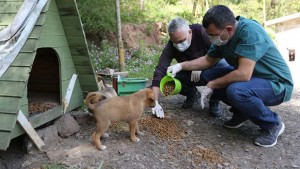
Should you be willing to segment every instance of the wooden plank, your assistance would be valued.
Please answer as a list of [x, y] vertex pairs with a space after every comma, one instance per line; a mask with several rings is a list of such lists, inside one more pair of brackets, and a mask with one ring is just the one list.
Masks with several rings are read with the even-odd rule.
[[62, 20], [61, 22], [59, 12], [55, 11], [47, 11], [46, 16], [47, 19], [46, 19], [45, 23], [50, 24], [62, 24]]
[[64, 30], [61, 23], [54, 23], [52, 24], [45, 24], [43, 27], [43, 36], [49, 36], [56, 35], [65, 36]]
[[86, 42], [83, 38], [79, 37], [67, 37], [68, 43], [69, 41], [69, 46], [72, 47], [85, 47], [87, 46]]
[[17, 111], [19, 106], [21, 102], [21, 98], [11, 97], [1, 97], [0, 95], [0, 112], [3, 113], [17, 114]]
[[67, 112], [71, 111], [79, 107], [83, 106], [84, 102], [83, 101], [83, 95], [82, 95], [78, 97], [72, 97], [71, 102], [69, 105], [68, 110], [67, 108]]
[[0, 142], [0, 150], [6, 150], [8, 148], [11, 138], [11, 132], [0, 131], [0, 139], [1, 137]]
[[77, 74], [75, 67], [71, 67], [73, 68], [64, 69], [62, 70], [63, 74], [62, 72], [61, 77], [62, 81], [69, 80], [73, 74]]
[[80, 74], [94, 74], [94, 71], [91, 66], [75, 66], [76, 69], [80, 76]]
[[[40, 113], [28, 118], [29, 121], [34, 128], [38, 127], [59, 117], [62, 115], [63, 115], [62, 108], [62, 106], [59, 106], [42, 113]], [[25, 132], [19, 124], [17, 123], [14, 128], [12, 132], [11, 137], [14, 138], [21, 135], [22, 134], [26, 133]]]
[[63, 1], [57, 1], [57, 7], [61, 13], [65, 15], [69, 14], [70, 16], [70, 14], [75, 15], [77, 14], [77, 10], [76, 5], [73, 0], [65, 0]]
[[59, 5], [58, 8], [60, 16], [78, 16], [78, 12], [76, 6], [75, 7], [74, 2], [72, 2], [72, 4], [65, 5], [63, 6]]
[[69, 46], [63, 46], [59, 47], [54, 47], [53, 49], [56, 51], [59, 56], [62, 56], [61, 59], [67, 58], [71, 58], [72, 56], [71, 55]]
[[28, 103], [28, 99], [27, 94], [28, 96], [28, 92], [26, 89], [23, 94], [23, 97], [22, 97], [19, 109], [22, 110], [23, 114], [27, 117], [29, 117], [29, 113], [28, 108], [29, 110]]
[[98, 89], [97, 85], [93, 84], [89, 84], [81, 83], [81, 87], [83, 91], [83, 92], [90, 91], [88, 92], [93, 91], [97, 91]]
[[26, 85], [26, 83], [24, 82], [7, 81], [2, 81], [1, 79], [0, 84], [0, 96], [4, 96], [17, 97], [21, 98]]
[[87, 75], [81, 74], [77, 77], [79, 78], [79, 82], [82, 83], [93, 84], [97, 85], [97, 84], [96, 80], [95, 75]]
[[85, 36], [83, 30], [82, 31], [81, 27], [66, 27], [65, 25], [64, 29], [66, 36], [71, 37], [80, 37], [85, 38]]
[[61, 16], [61, 21], [63, 25], [63, 27], [73, 27], [77, 29], [82, 29], [82, 24], [79, 17], [77, 16]]
[[23, 47], [22, 47], [20, 52], [30, 52], [28, 53], [33, 52], [34, 52], [36, 48], [37, 39], [27, 39], [27, 40]]
[[0, 130], [5, 131], [11, 131], [15, 125], [17, 117], [18, 116], [14, 114], [10, 114], [0, 113]]
[[26, 53], [22, 52], [18, 54], [18, 55], [12, 63], [11, 66], [32, 66], [33, 64], [34, 59], [36, 54], [36, 52], [30, 53]]
[[39, 137], [37, 133], [32, 126], [25, 116], [21, 110], [20, 109], [18, 116], [18, 118], [17, 119], [19, 123], [23, 128], [29, 136], [40, 151], [41, 151], [43, 146], [45, 146], [45, 145], [41, 138]]
[[12, 1], [13, 2], [9, 2], [1, 3], [0, 7], [0, 11], [1, 15], [3, 12], [4, 14], [7, 13], [17, 13], [22, 5], [24, 3], [20, 2]]
[[69, 46], [72, 47], [86, 47], [87, 45], [85, 39], [84, 39], [80, 37], [67, 37], [67, 41], [69, 42]]
[[77, 80], [77, 75], [75, 74], [73, 74], [71, 80], [69, 82], [68, 87], [66, 91], [65, 98], [64, 96], [63, 103], [64, 113], [65, 113], [69, 105], [70, 101], [70, 99], [72, 95], [76, 80]]
[[0, 25], [10, 25], [16, 15], [16, 13], [12, 14], [0, 14]]
[[33, 127], [38, 127], [57, 118], [57, 117], [61, 117], [59, 116], [63, 115], [63, 110], [62, 106], [57, 106], [59, 107], [56, 107], [45, 112], [37, 114], [33, 116], [29, 117], [29, 120]]
[[[51, 0], [50, 4], [49, 4], [48, 11], [55, 11], [58, 12], [58, 9], [57, 8], [56, 0]], [[49, 2], [48, 2], [49, 3]]]
[[72, 58], [64, 58], [61, 62], [62, 69], [67, 69], [74, 68], [75, 67], [73, 62]]
[[42, 28], [42, 26], [36, 25], [33, 29], [29, 36], [30, 39], [39, 39]]
[[[73, 91], [72, 96], [73, 98], [73, 96], [76, 97], [81, 94], [81, 84], [80, 86], [79, 81], [76, 81], [75, 84], [75, 86], [73, 90], [74, 92]], [[67, 93], [67, 88], [69, 84], [70, 79], [69, 81], [64, 81], [63, 84], [64, 88], [62, 88], [62, 91], [61, 91], [63, 95], [63, 99], [65, 96], [66, 91]], [[79, 93], [75, 93], [77, 92], [79, 91]], [[71, 101], [72, 99], [71, 97]]]
[[74, 65], [77, 66], [92, 66], [91, 63], [90, 58], [89, 58], [84, 55], [76, 55], [74, 56], [73, 54]]
[[46, 14], [45, 13], [41, 13], [38, 18], [35, 24], [36, 25], [40, 26], [44, 24], [46, 18]]
[[52, 48], [59, 47], [68, 47], [68, 42], [65, 36], [61, 36], [62, 35], [58, 36], [42, 36], [38, 42], [38, 46], [37, 46], [38, 48], [45, 47], [54, 47]]
[[10, 66], [6, 71], [2, 77], [1, 76], [1, 80], [16, 81], [21, 81], [25, 82], [27, 81], [29, 77], [29, 73], [31, 69], [30, 67], [16, 67]]
[[89, 52], [87, 46], [81, 46], [79, 47], [71, 47], [70, 50], [72, 57], [76, 56], [75, 57], [78, 55], [80, 57], [84, 57], [89, 59]]
[[[49, 0], [48, 1], [42, 10], [43, 13], [49, 10], [50, 4], [53, 4], [51, 3], [52, 1], [52, 0], [49, 1]], [[54, 0], [53, 1], [56, 2]]]

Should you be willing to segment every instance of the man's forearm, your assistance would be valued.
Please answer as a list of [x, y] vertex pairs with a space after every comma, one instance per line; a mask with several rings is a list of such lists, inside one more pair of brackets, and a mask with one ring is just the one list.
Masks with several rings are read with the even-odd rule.
[[155, 96], [155, 100], [158, 100], [159, 99], [159, 95], [160, 91], [159, 87], [153, 86], [152, 85], [152, 89], [153, 91]]
[[218, 59], [209, 58], [208, 56], [204, 56], [190, 61], [186, 61], [179, 64], [182, 66], [182, 70], [202, 70], [206, 69], [210, 67], [215, 64]]
[[240, 71], [236, 70], [233, 71], [222, 77], [216, 79], [209, 82], [208, 82], [206, 86], [212, 89], [215, 89], [224, 88], [231, 84], [231, 83], [244, 81], [248, 81], [249, 79], [244, 76]]

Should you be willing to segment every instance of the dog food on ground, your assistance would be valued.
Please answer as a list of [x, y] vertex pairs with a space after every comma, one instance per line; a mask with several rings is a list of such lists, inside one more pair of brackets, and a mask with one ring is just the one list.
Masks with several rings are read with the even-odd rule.
[[177, 120], [173, 119], [160, 119], [150, 116], [152, 117], [146, 117], [140, 120], [140, 125], [142, 130], [145, 130], [154, 135], [160, 139], [165, 140], [174, 139], [172, 140], [182, 139], [184, 136], [184, 132], [185, 132], [183, 128]]
[[217, 163], [221, 164], [225, 162], [225, 161], [221, 155], [219, 153], [212, 149], [207, 148], [200, 146], [199, 147], [193, 148], [191, 151], [194, 158], [194, 161], [199, 164], [202, 160], [209, 161], [211, 163]]
[[166, 96], [172, 95], [173, 92], [175, 88], [175, 82], [173, 81], [168, 81], [168, 83], [167, 81], [163, 87], [163, 94]]

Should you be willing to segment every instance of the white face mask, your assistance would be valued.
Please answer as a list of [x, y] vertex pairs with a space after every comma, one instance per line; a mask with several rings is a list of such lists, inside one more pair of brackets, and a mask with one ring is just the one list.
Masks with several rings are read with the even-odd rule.
[[181, 52], [185, 51], [191, 44], [190, 40], [189, 42], [187, 38], [184, 42], [178, 43], [179, 44], [173, 43], [173, 45], [174, 47]]
[[213, 44], [219, 46], [226, 45], [228, 41], [229, 35], [228, 36], [226, 40], [222, 41], [221, 38], [220, 38], [223, 33], [225, 29], [224, 29], [220, 35], [218, 36], [212, 36], [208, 35], [209, 41]]

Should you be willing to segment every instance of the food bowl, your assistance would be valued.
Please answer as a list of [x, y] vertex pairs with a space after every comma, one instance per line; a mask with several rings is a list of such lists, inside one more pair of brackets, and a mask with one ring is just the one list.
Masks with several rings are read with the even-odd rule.
[[180, 93], [182, 87], [181, 82], [177, 79], [172, 77], [171, 73], [167, 73], [167, 75], [162, 78], [160, 82], [160, 90], [163, 95], [166, 96], [174, 95], [179, 94], [179, 91]]

